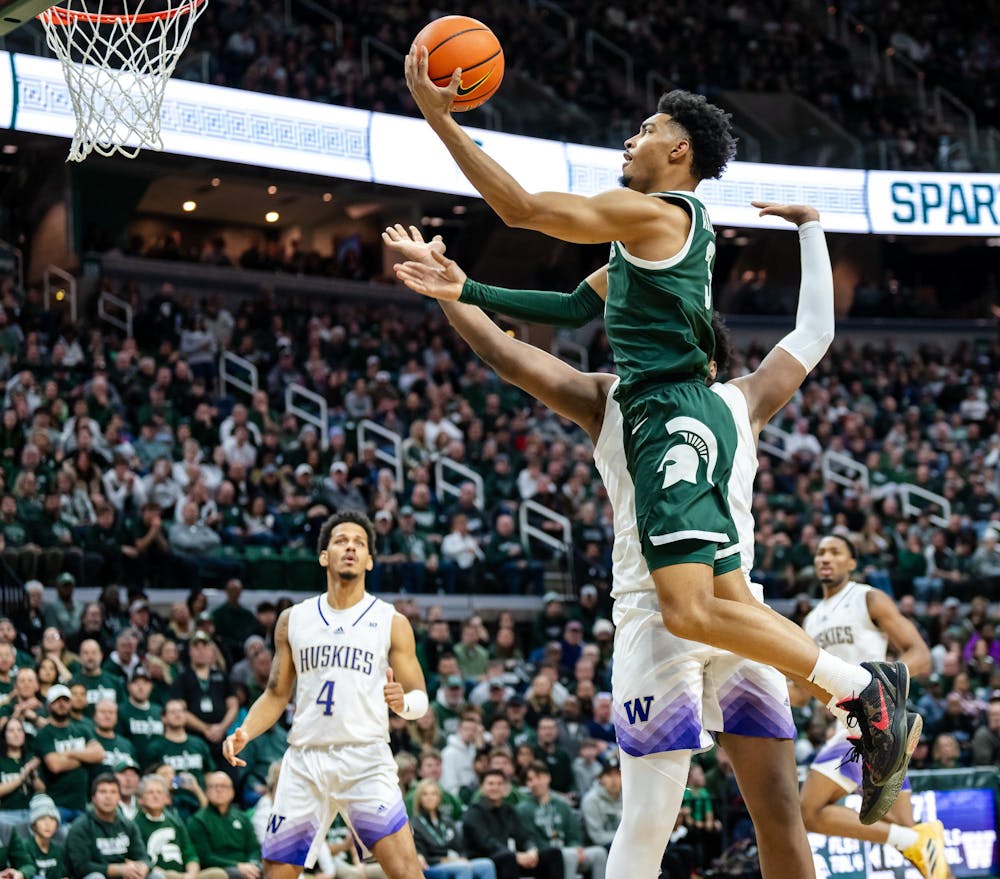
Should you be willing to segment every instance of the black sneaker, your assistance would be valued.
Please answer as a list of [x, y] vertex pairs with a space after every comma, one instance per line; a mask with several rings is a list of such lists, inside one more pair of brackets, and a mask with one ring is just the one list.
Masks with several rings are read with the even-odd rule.
[[[862, 767], [862, 783], [861, 787], [862, 799], [859, 816], [862, 824], [869, 825], [881, 820], [893, 805], [900, 792], [906, 776], [906, 768], [891, 777], [884, 786], [872, 785], [866, 762], [861, 757], [861, 753], [857, 748], [858, 738], [849, 738], [856, 750], [847, 760], [851, 761], [861, 759]], [[909, 730], [907, 737], [907, 754], [911, 755], [919, 740], [923, 725], [922, 716], [912, 712], [907, 715]]]
[[840, 701], [837, 706], [848, 712], [848, 725], [857, 728], [859, 735], [855, 746], [860, 752], [872, 784], [881, 787], [902, 770], [904, 774], [910, 758], [906, 749], [910, 724], [907, 717], [906, 704], [909, 686], [909, 673], [903, 662], [864, 662], [860, 665], [872, 674], [872, 680], [858, 696]]

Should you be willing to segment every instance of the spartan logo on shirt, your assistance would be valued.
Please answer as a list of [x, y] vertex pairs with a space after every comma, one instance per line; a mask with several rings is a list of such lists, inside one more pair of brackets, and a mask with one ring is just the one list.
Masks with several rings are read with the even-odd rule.
[[718, 455], [718, 444], [715, 435], [702, 421], [686, 416], [678, 416], [667, 422], [664, 427], [671, 439], [657, 471], [663, 473], [662, 489], [668, 489], [681, 482], [698, 484], [701, 461], [705, 463], [705, 478], [710, 485], [714, 485], [714, 471]]
[[152, 833], [146, 843], [147, 851], [155, 863], [159, 862], [176, 863], [183, 863], [183, 855], [180, 847], [176, 839], [176, 829], [172, 827], [164, 827], [156, 830]]

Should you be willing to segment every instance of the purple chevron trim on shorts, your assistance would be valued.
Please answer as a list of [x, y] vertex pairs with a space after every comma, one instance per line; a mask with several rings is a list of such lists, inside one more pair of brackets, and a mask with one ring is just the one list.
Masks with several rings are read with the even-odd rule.
[[627, 754], [637, 757], [667, 751], [701, 748], [701, 722], [700, 709], [690, 692], [682, 687], [660, 699], [647, 721], [630, 723], [625, 709], [617, 703], [614, 707], [613, 718], [619, 747]]
[[263, 858], [272, 861], [304, 867], [319, 826], [313, 821], [307, 820], [294, 823], [284, 821], [279, 824], [276, 830], [272, 831], [273, 815], [269, 820], [267, 829], [261, 849]]
[[727, 692], [720, 694], [720, 704], [723, 716], [723, 732], [754, 737], [780, 739], [795, 739], [797, 733], [786, 697], [779, 700], [775, 695], [751, 678], [740, 676], [733, 681]]
[[381, 811], [354, 809], [349, 814], [350, 822], [359, 840], [370, 851], [379, 840], [401, 829], [408, 822], [404, 802], [400, 799], [390, 806], [381, 806]]
[[[853, 783], [856, 790], [862, 786], [862, 769], [859, 761], [846, 762], [852, 748], [851, 744], [842, 738], [838, 738], [821, 748], [811, 763], [809, 768], [817, 768], [822, 765], [831, 765], [842, 777]], [[905, 778], [901, 791], [908, 791], [912, 790], [909, 779]]]
[[862, 772], [860, 762], [846, 762], [853, 747], [846, 740], [838, 739], [824, 746], [816, 755], [811, 764], [812, 768], [825, 764], [830, 764], [846, 779], [854, 784], [856, 788], [862, 785]]

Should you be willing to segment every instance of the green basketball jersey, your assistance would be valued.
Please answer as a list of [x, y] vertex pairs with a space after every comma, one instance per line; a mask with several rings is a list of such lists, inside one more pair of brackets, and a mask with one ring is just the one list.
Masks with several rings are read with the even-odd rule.
[[642, 396], [643, 391], [664, 384], [705, 378], [714, 352], [714, 337], [712, 329], [712, 273], [716, 251], [715, 234], [705, 207], [692, 192], [665, 192], [650, 194], [683, 207], [691, 216], [691, 228], [684, 246], [674, 257], [657, 261], [644, 260], [629, 253], [621, 242], [613, 242], [608, 267], [608, 287], [605, 309], [605, 326], [620, 381], [616, 397], [622, 405]]

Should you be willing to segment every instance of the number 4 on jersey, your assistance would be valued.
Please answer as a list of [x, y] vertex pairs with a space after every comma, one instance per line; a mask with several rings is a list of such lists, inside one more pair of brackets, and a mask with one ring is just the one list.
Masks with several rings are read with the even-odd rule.
[[322, 686], [316, 700], [316, 704], [323, 706], [324, 710], [324, 715], [329, 716], [332, 714], [334, 704], [334, 693], [335, 681], [325, 681]]

